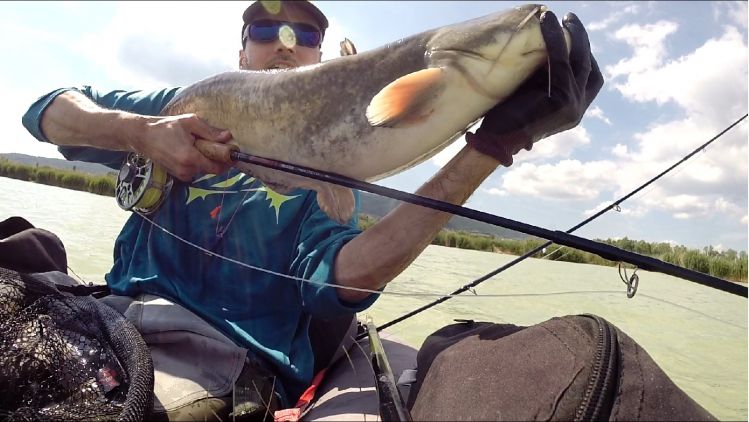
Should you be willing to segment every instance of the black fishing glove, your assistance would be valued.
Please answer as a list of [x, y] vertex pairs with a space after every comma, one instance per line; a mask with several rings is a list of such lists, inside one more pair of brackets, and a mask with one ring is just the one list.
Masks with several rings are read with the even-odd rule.
[[494, 158], [506, 167], [513, 163], [512, 157], [523, 148], [530, 150], [534, 142], [559, 132], [575, 127], [603, 85], [603, 77], [591, 52], [587, 32], [576, 15], [569, 13], [562, 20], [571, 37], [571, 49], [568, 56], [563, 31], [555, 15], [549, 10], [540, 16], [540, 25], [549, 56], [549, 66], [538, 70], [509, 97], [488, 112], [475, 134], [468, 132], [465, 137], [468, 144], [479, 151]]

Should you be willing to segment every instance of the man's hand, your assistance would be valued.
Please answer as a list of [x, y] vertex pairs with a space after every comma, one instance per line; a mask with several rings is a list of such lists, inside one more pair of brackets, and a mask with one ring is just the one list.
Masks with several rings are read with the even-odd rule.
[[134, 151], [143, 155], [165, 168], [173, 176], [183, 181], [189, 181], [196, 173], [207, 173], [220, 174], [228, 169], [228, 164], [212, 161], [201, 154], [195, 147], [195, 140], [200, 139], [223, 143], [232, 139], [231, 132], [212, 127], [194, 114], [187, 114], [176, 116], [146, 116], [119, 110], [113, 110], [102, 108], [82, 93], [74, 90], [69, 90], [57, 96], [44, 112], [41, 118], [40, 129], [50, 142], [60, 146], [85, 146], [114, 151]]
[[507, 99], [490, 110], [485, 117], [475, 134], [468, 132], [465, 137], [468, 144], [479, 151], [494, 158], [506, 167], [513, 163], [512, 157], [523, 148], [530, 150], [534, 142], [559, 132], [575, 127], [603, 85], [603, 77], [591, 52], [587, 32], [575, 14], [569, 12], [562, 20], [571, 37], [571, 49], [568, 56], [563, 32], [555, 15], [550, 11], [545, 11], [540, 18], [541, 30], [546, 44], [549, 58], [549, 66], [536, 72]]
[[209, 125], [193, 113], [175, 116], [147, 117], [145, 125], [131, 141], [135, 150], [149, 158], [154, 162], [165, 167], [168, 173], [182, 181], [189, 182], [194, 175], [201, 173], [221, 174], [229, 168], [228, 164], [210, 160], [198, 151], [194, 144], [197, 139], [204, 139], [209, 141], [225, 143], [233, 138], [229, 131], [216, 128]]

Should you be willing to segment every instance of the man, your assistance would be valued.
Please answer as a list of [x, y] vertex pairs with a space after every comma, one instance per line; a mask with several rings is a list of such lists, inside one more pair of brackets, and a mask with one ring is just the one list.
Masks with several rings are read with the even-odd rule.
[[[273, 385], [283, 408], [294, 403], [311, 379], [314, 364], [308, 332], [310, 317], [323, 318], [365, 310], [378, 296], [355, 290], [328, 288], [323, 283], [374, 290], [381, 289], [418, 257], [451, 215], [408, 204], [401, 205], [364, 233], [356, 229], [356, 216], [345, 226], [332, 221], [317, 206], [314, 192], [298, 190], [280, 198], [281, 204], [269, 209], [267, 197], [273, 192], [224, 164], [211, 161], [195, 149], [194, 142], [198, 138], [227, 143], [232, 134], [206, 124], [194, 115], [156, 116], [180, 88], [147, 91], [99, 93], [90, 87], [58, 89], [38, 99], [23, 117], [24, 126], [40, 141], [55, 143], [68, 159], [99, 162], [118, 169], [127, 151], [135, 151], [151, 159], [179, 179], [158, 212], [152, 216], [154, 222], [193, 244], [240, 262], [311, 281], [315, 284], [297, 282], [210, 256], [158, 230], [138, 214], [131, 215], [115, 243], [115, 264], [105, 279], [114, 295], [131, 296], [147, 293], [163, 297], [192, 311], [239, 345], [248, 349], [255, 362], [279, 377]], [[550, 54], [550, 69], [533, 76], [515, 95], [488, 113], [477, 133], [468, 135], [468, 146], [415, 193], [461, 205], [500, 164], [510, 166], [514, 154], [541, 138], [576, 125], [604, 82], [591, 54], [585, 29], [573, 14], [563, 20], [573, 39], [569, 60], [559, 23], [549, 11], [543, 17], [542, 29]], [[294, 67], [318, 63], [321, 59], [320, 46], [328, 21], [321, 11], [309, 2], [281, 2], [279, 10], [264, 7], [261, 2], [254, 3], [244, 12], [239, 67], [248, 70]], [[217, 185], [240, 193], [207, 195], [197, 200], [191, 189], [213, 190]], [[289, 44], [282, 34], [293, 30], [297, 44]], [[196, 373], [212, 368], [196, 368]]]

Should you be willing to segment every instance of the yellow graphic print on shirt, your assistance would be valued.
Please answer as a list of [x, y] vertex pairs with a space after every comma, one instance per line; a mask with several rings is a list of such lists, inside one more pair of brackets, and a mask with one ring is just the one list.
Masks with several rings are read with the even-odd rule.
[[[243, 189], [243, 187], [251, 184], [257, 180], [255, 177], [248, 177], [243, 172], [229, 179], [211, 185], [209, 189], [200, 188], [192, 186], [188, 186], [188, 197], [185, 205], [188, 205], [198, 198], [203, 199], [210, 195], [217, 194], [234, 194], [252, 191], [264, 192], [269, 203], [269, 208], [275, 209], [276, 222], [278, 222], [281, 206], [289, 200], [299, 197], [300, 195], [289, 196], [278, 193], [260, 182], [262, 186]], [[195, 184], [216, 177], [216, 175], [208, 174], [192, 182]]]

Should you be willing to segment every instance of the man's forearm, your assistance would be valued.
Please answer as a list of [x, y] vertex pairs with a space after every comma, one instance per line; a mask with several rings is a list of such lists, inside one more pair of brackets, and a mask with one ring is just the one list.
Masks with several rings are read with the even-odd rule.
[[[405, 203], [400, 205], [380, 221], [346, 244], [339, 253], [335, 266], [336, 281], [338, 285], [370, 289], [378, 289], [388, 283], [405, 269], [426, 248], [452, 215], [447, 213], [412, 204]], [[494, 159], [482, 154], [470, 147], [465, 147], [431, 179], [415, 192], [416, 194], [455, 204], [462, 205], [482, 182], [497, 168], [498, 162]], [[338, 289], [339, 297], [348, 301], [355, 302], [363, 299], [368, 294], [350, 290]]]
[[136, 131], [144, 125], [142, 116], [121, 111], [104, 109], [79, 92], [73, 91], [66, 91], [56, 97], [43, 113], [40, 124], [42, 132], [53, 144], [67, 146], [91, 146], [103, 149], [119, 151], [135, 151]]

